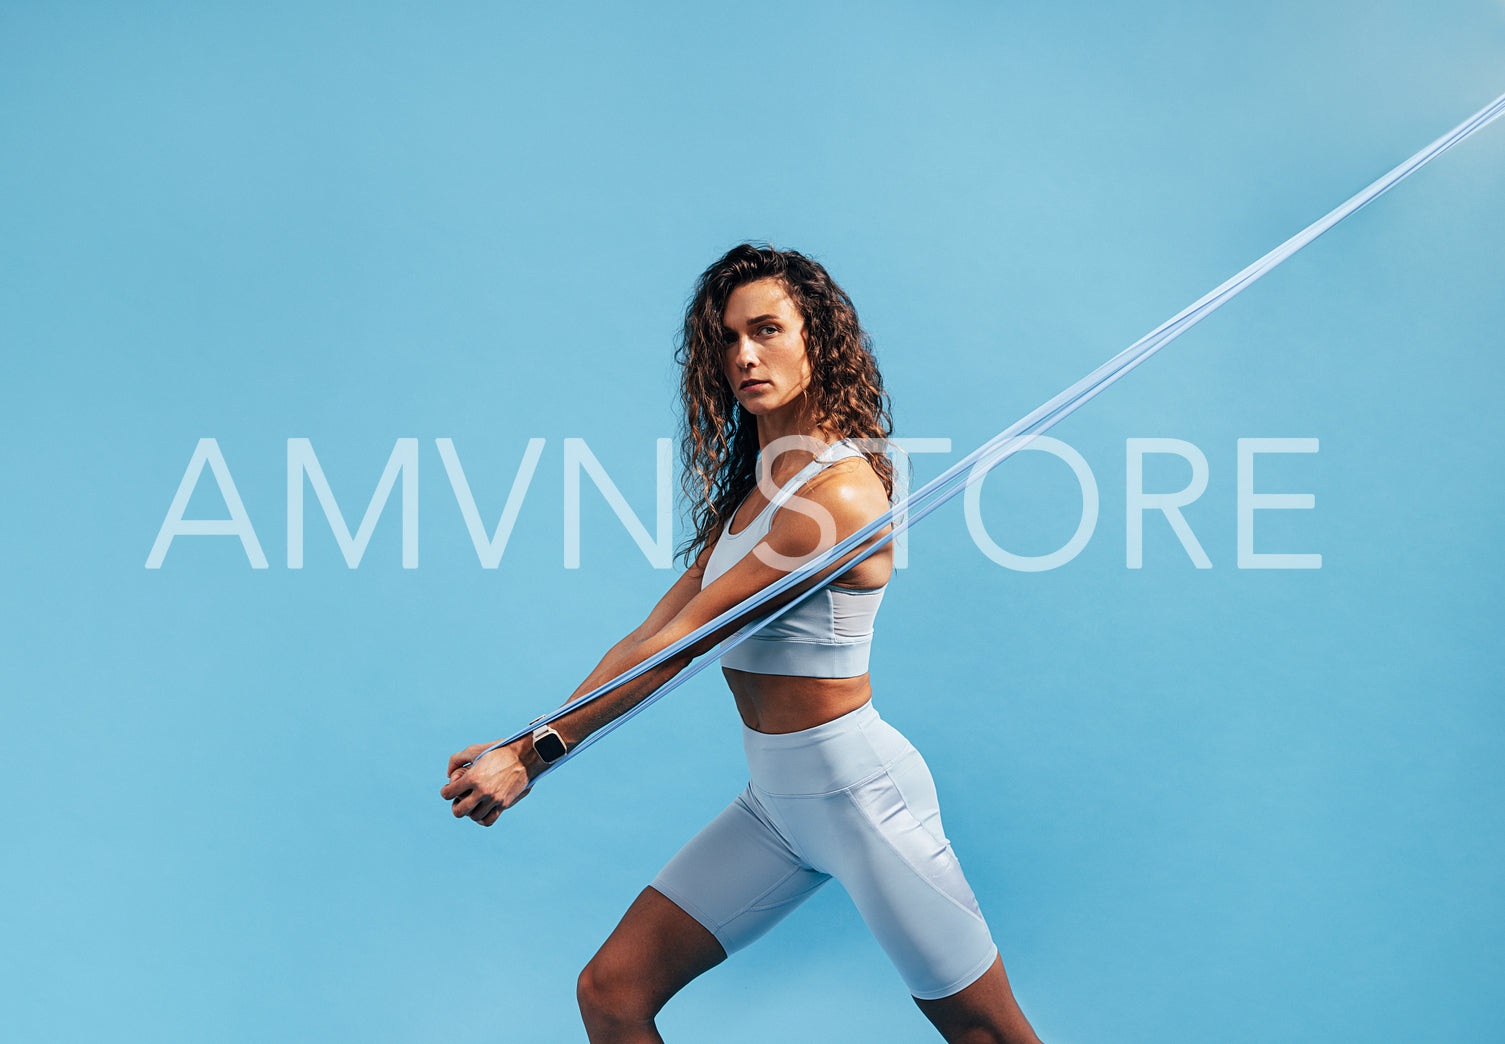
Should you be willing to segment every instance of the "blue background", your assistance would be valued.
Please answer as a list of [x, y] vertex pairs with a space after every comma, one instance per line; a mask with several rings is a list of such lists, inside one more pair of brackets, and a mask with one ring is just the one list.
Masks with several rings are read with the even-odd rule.
[[[1481, 1], [1223, 4], [1135, 4], [289, 4], [4, 4], [0, 9], [0, 343], [4, 363], [3, 676], [0, 1010], [14, 1040], [580, 1040], [573, 978], [642, 885], [745, 779], [734, 709], [713, 669], [573, 763], [489, 832], [454, 820], [436, 794], [451, 750], [505, 733], [560, 701], [667, 586], [587, 480], [581, 569], [563, 568], [562, 440], [580, 436], [651, 526], [654, 439], [674, 434], [672, 339], [694, 276], [732, 243], [755, 237], [816, 254], [852, 294], [877, 344], [901, 435], [952, 438], [955, 454], [916, 458], [922, 481], [1505, 90], [1505, 8]], [[973, 545], [956, 502], [922, 524], [884, 605], [872, 670], [879, 708], [928, 754], [947, 821], [1026, 1011], [1049, 1041], [1493, 1040], [1505, 1035], [1500, 545], [1505, 127], [1494, 126], [1331, 233], [1053, 432], [1091, 463], [1103, 504], [1093, 541], [1066, 567], [1031, 575], [997, 567]], [[664, 1034], [682, 1040], [911, 1041], [931, 1033], [842, 892], [830, 887], [766, 939], [691, 986], [662, 1016]], [[286, 439], [310, 438], [352, 530], [398, 437], [420, 439], [420, 568], [402, 570], [395, 494], [357, 570], [348, 569], [310, 492], [304, 569], [286, 568]], [[1207, 455], [1210, 486], [1184, 513], [1214, 565], [1197, 571], [1161, 517], [1146, 515], [1143, 569], [1125, 568], [1125, 438], [1184, 438]], [[991, 534], [1016, 554], [1043, 554], [1066, 542], [1080, 510], [1076, 482], [1059, 460], [1030, 452], [993, 473], [982, 501]], [[198, 439], [216, 437], [271, 564], [254, 571], [233, 537], [179, 537], [158, 570], [143, 565]], [[1315, 510], [1258, 514], [1257, 550], [1321, 553], [1320, 571], [1236, 568], [1236, 439], [1318, 437], [1318, 455], [1259, 458], [1258, 489], [1315, 493]], [[433, 441], [452, 437], [488, 528], [495, 526], [528, 438], [548, 441], [500, 568], [479, 567]], [[1149, 490], [1181, 489], [1190, 468], [1169, 456], [1147, 463]], [[226, 515], [207, 472], [187, 515]]]

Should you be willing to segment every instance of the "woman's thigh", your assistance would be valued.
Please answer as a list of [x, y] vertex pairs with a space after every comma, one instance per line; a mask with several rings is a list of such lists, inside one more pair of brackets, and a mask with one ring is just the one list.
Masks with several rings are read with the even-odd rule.
[[624, 1017], [649, 1018], [684, 985], [767, 931], [830, 878], [797, 858], [749, 787], [682, 848], [639, 896], [581, 975], [581, 1002], [610, 1008]]
[[651, 882], [651, 886], [686, 912], [717, 939], [727, 954], [733, 953], [762, 936], [829, 880], [829, 875], [813, 868], [795, 851], [751, 785], [681, 849]]

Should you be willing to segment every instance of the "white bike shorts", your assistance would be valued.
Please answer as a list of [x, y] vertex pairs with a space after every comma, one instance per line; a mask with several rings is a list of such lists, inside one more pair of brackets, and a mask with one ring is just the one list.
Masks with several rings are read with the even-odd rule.
[[832, 721], [796, 733], [766, 734], [743, 728], [751, 779], [745, 790], [666, 865], [651, 885], [707, 928], [730, 954], [759, 938], [833, 876], [842, 884], [915, 998], [932, 999], [950, 996], [976, 981], [992, 964], [998, 953], [974, 895], [943, 832], [933, 779], [919, 752], [869, 704]]

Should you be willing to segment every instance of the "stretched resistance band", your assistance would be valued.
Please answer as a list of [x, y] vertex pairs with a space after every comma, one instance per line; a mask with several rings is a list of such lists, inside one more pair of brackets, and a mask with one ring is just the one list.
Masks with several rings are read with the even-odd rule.
[[893, 537], [984, 477], [989, 471], [1076, 410], [1317, 237], [1504, 113], [1504, 95], [1186, 308], [951, 466], [942, 474], [845, 539], [641, 663], [540, 718], [521, 731], [487, 748], [479, 756], [528, 736], [536, 725], [549, 723], [640, 676], [832, 565], [885, 527], [892, 528], [830, 574], [777, 609], [737, 630], [708, 654], [690, 664], [626, 712], [596, 730], [544, 770], [551, 771], [700, 672], [707, 665], [886, 545]]

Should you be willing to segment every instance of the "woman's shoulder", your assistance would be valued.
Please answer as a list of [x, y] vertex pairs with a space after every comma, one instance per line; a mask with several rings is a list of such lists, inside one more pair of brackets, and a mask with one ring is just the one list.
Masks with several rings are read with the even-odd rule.
[[837, 514], [862, 524], [886, 512], [891, 506], [883, 482], [865, 456], [857, 455], [838, 460], [824, 466], [800, 491], [802, 495], [822, 504]]

